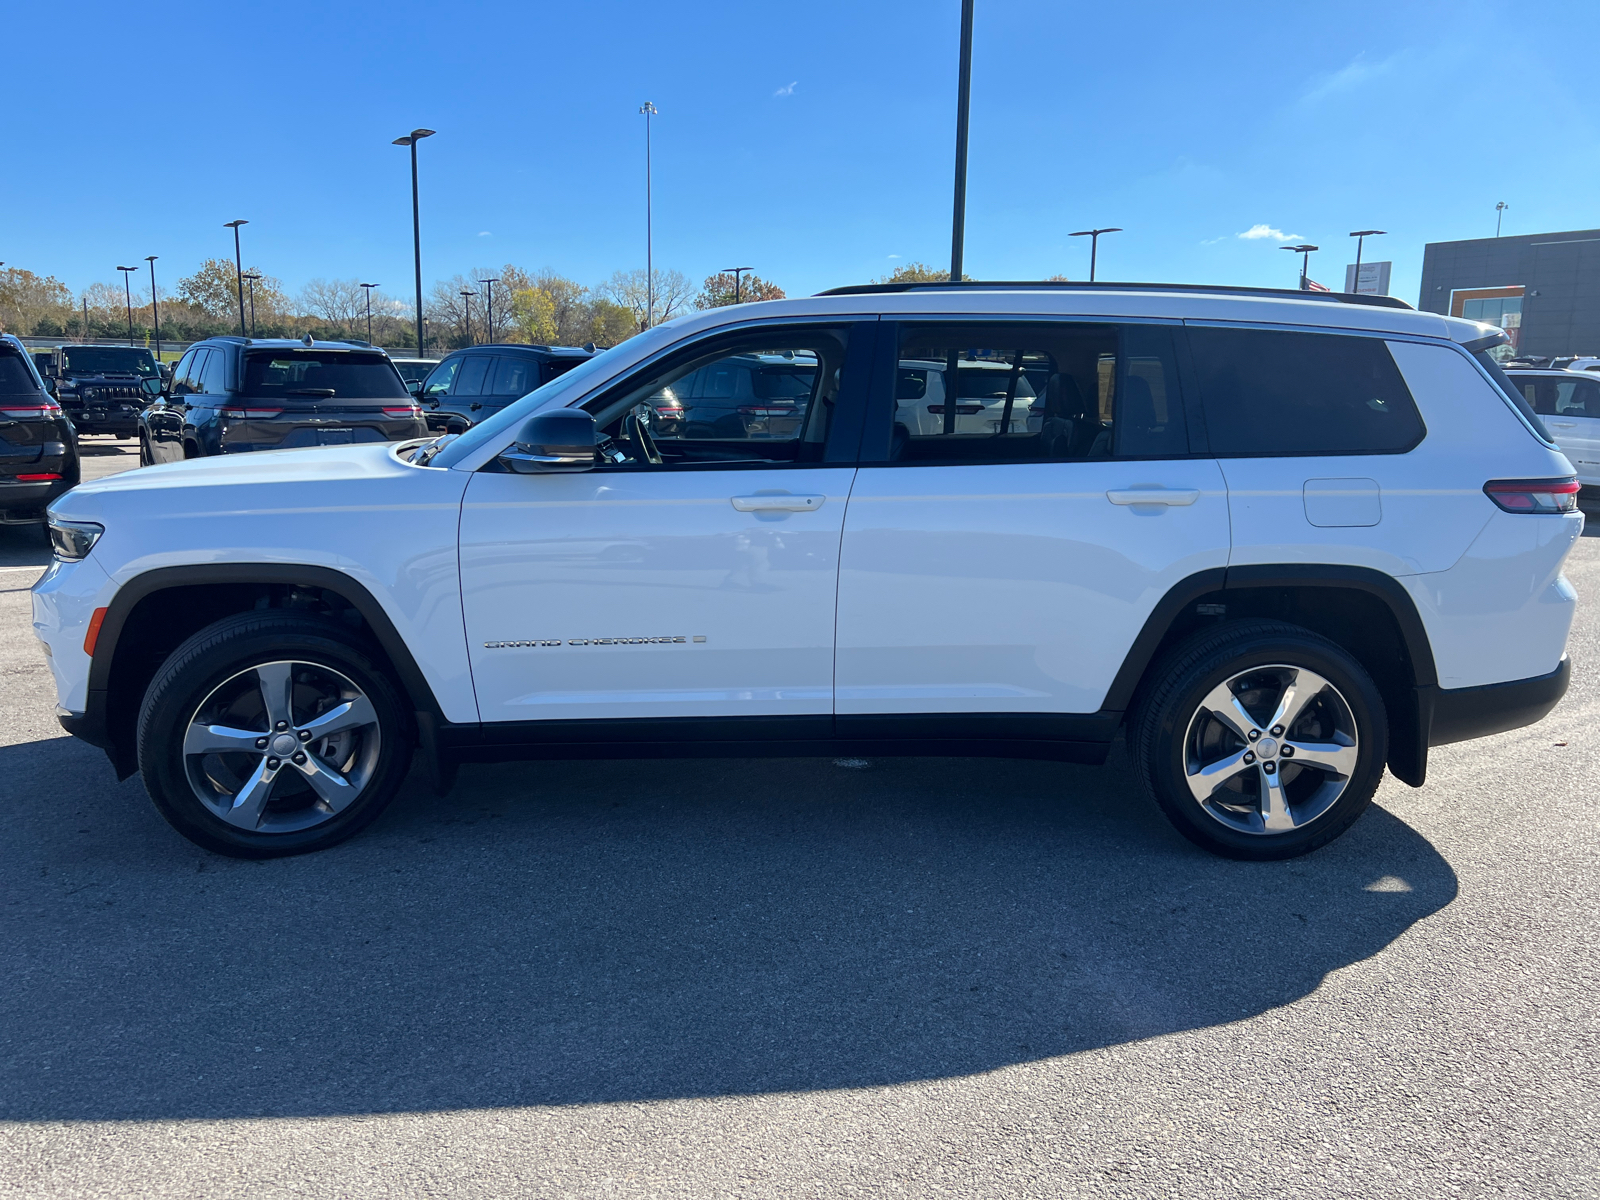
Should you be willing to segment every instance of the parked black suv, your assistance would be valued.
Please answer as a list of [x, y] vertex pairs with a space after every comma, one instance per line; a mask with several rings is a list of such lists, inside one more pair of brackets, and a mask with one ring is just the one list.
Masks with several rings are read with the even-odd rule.
[[73, 426], [48, 392], [26, 349], [15, 337], [0, 334], [0, 524], [16, 524], [43, 521], [47, 504], [79, 482], [79, 459]]
[[427, 435], [427, 425], [388, 356], [380, 349], [350, 343], [252, 339], [230, 336], [213, 338], [193, 345], [174, 368], [172, 382], [139, 417], [140, 463], [144, 465], [219, 454], [323, 445], [390, 441]]
[[454, 351], [441, 361], [420, 385], [411, 385], [423, 408], [429, 429], [435, 432], [461, 432], [591, 357], [596, 352], [592, 344], [583, 348], [514, 344], [491, 344]]
[[160, 389], [161, 373], [152, 352], [144, 347], [67, 344], [53, 348], [47, 380], [63, 411], [80, 433], [107, 433], [125, 437], [136, 434], [139, 414]]

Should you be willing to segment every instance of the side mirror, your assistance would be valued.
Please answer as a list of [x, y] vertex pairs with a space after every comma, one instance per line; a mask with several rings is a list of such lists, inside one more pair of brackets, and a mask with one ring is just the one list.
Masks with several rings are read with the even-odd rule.
[[174, 374], [174, 365], [167, 363], [159, 363], [158, 369], [162, 383], [169, 388]]
[[59, 397], [57, 381], [54, 376], [44, 376], [44, 383], [47, 391], [53, 397]]
[[411, 396], [418, 399], [422, 398], [423, 394], [424, 380], [413, 380], [408, 382], [407, 389]]
[[515, 445], [499, 456], [499, 460], [516, 473], [572, 473], [590, 470], [597, 464], [597, 433], [593, 417], [581, 409], [558, 409], [536, 414], [529, 418], [520, 431]]

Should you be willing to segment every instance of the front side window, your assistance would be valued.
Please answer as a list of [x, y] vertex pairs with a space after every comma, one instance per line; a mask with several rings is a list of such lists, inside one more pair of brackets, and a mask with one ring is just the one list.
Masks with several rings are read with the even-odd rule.
[[380, 353], [354, 353], [346, 351], [277, 350], [247, 353], [245, 357], [243, 387], [244, 394], [252, 398], [276, 398], [314, 403], [331, 399], [403, 399], [409, 396], [387, 356]]
[[176, 396], [191, 394], [200, 390], [205, 360], [209, 357], [212, 351], [207, 348], [200, 348], [191, 351], [180, 364], [174, 376], [172, 394]]
[[1001, 461], [1073, 461], [1128, 457], [1174, 457], [1188, 453], [1187, 433], [1173, 356], [1171, 330], [1163, 326], [1114, 326], [1040, 322], [1013, 325], [938, 323], [908, 325], [901, 329], [886, 458], [901, 463], [967, 463]]
[[208, 394], [221, 395], [226, 393], [225, 374], [226, 357], [224, 351], [212, 350], [204, 367], [199, 390]]
[[451, 394], [460, 397], [475, 397], [483, 394], [485, 381], [489, 374], [489, 368], [494, 360], [484, 355], [473, 355], [463, 359]]
[[454, 358], [440, 363], [427, 377], [423, 391], [424, 398], [437, 401], [448, 394], [461, 365], [462, 359]]
[[1381, 338], [1278, 330], [1190, 327], [1188, 338], [1212, 453], [1219, 456], [1340, 455], [1401, 452], [1414, 448], [1425, 432], [1421, 417], [1385, 342]]
[[634, 377], [586, 406], [628, 466], [656, 451], [663, 465], [820, 461], [842, 375], [848, 332], [844, 329], [810, 326], [792, 330], [753, 332], [710, 340]]

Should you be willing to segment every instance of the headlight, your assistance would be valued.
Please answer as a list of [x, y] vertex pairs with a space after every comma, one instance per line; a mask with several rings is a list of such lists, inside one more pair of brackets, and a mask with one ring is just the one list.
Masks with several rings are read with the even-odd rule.
[[63, 562], [75, 562], [83, 560], [103, 533], [104, 527], [96, 523], [65, 521], [50, 515], [48, 519], [48, 529], [54, 557]]

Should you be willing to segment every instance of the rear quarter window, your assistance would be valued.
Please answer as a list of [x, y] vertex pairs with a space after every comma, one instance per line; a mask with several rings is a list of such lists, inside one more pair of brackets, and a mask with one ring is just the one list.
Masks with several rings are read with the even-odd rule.
[[20, 396], [37, 397], [39, 390], [32, 373], [20, 355], [0, 349], [0, 396]]
[[1212, 454], [1222, 456], [1337, 455], [1404, 452], [1414, 447], [1426, 432], [1416, 405], [1382, 338], [1269, 330], [1190, 327], [1187, 333]]

